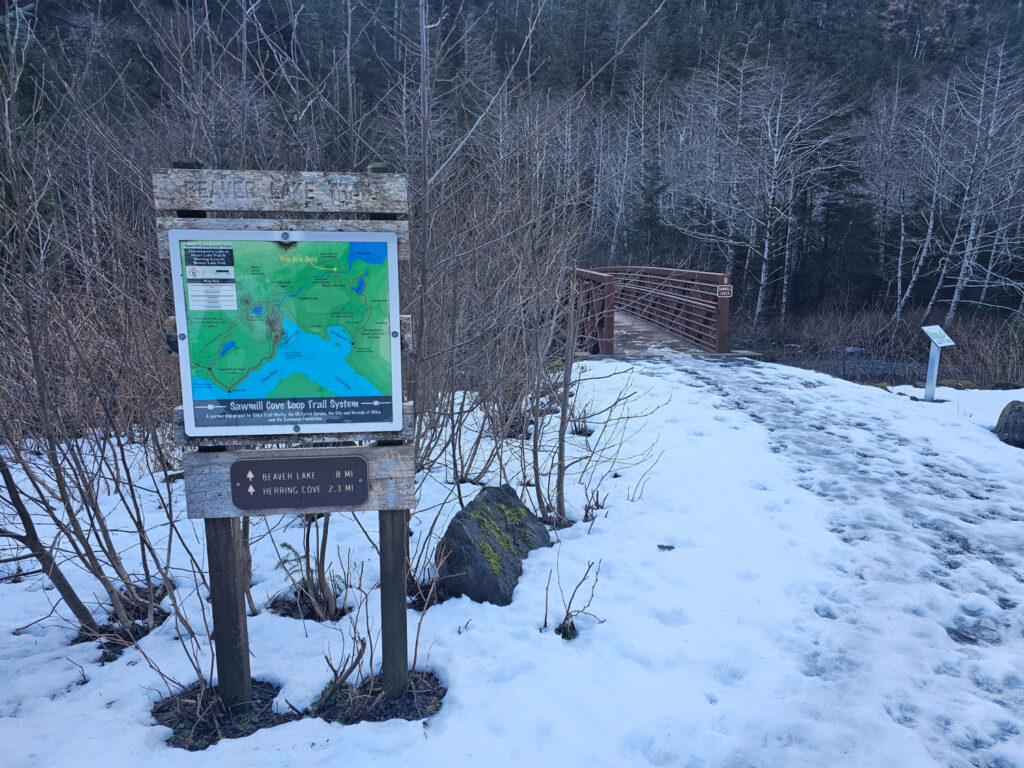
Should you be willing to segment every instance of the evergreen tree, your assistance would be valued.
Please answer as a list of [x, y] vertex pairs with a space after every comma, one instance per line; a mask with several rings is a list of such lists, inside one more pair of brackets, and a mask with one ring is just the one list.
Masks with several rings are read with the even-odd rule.
[[639, 182], [629, 202], [625, 226], [621, 236], [620, 252], [625, 260], [634, 265], [662, 265], [671, 266], [672, 244], [672, 229], [665, 223], [662, 206], [663, 197], [669, 186], [660, 161], [653, 152], [647, 152], [643, 160]]

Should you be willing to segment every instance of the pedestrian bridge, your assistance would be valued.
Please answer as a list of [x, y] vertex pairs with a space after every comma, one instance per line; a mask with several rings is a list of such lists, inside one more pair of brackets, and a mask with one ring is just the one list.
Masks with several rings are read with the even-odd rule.
[[592, 354], [630, 356], [649, 354], [652, 349], [687, 352], [724, 353], [730, 351], [728, 321], [732, 284], [726, 274], [662, 268], [617, 266], [593, 270], [577, 269], [576, 274], [578, 304], [577, 347]]

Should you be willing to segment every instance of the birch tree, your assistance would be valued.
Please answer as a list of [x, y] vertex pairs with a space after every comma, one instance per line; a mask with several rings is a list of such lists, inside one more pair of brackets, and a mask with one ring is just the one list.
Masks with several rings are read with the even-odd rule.
[[[1019, 70], [1010, 65], [1004, 48], [1000, 46], [986, 55], [981, 63], [964, 67], [954, 81], [953, 93], [959, 126], [958, 161], [950, 170], [957, 216], [948, 242], [947, 263], [956, 276], [944, 321], [949, 322], [954, 318], [968, 288], [974, 279], [981, 260], [987, 258], [990, 264], [1008, 229], [1021, 216], [1020, 200], [1011, 194], [1006, 181], [1013, 178], [1024, 157], [1024, 150], [1020, 143], [1020, 131], [1024, 121], [1024, 83]], [[936, 292], [944, 287], [940, 279]]]

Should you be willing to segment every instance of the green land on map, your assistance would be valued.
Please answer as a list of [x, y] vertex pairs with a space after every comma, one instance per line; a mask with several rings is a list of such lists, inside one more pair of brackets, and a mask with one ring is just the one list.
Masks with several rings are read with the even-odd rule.
[[[274, 361], [285, 335], [285, 317], [305, 332], [331, 342], [333, 328], [341, 328], [353, 344], [344, 361], [352, 371], [370, 382], [381, 395], [391, 395], [391, 347], [389, 335], [389, 285], [386, 259], [377, 264], [349, 258], [349, 242], [323, 242], [227, 241], [233, 248], [237, 308], [233, 311], [195, 311], [188, 313], [189, 351], [193, 375], [206, 380], [227, 393], [235, 391], [247, 378]], [[331, 390], [299, 371], [280, 380], [268, 397], [315, 397], [348, 394], [344, 389]], [[332, 366], [332, 360], [303, 361], [322, 369]], [[199, 245], [223, 241], [188, 241]]]

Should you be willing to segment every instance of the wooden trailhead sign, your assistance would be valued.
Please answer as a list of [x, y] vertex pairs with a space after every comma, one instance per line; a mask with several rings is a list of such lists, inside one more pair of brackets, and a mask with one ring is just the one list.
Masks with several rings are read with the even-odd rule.
[[158, 242], [172, 276], [183, 405], [174, 412], [175, 440], [182, 447], [188, 517], [205, 519], [219, 695], [235, 713], [250, 711], [252, 699], [239, 517], [251, 515], [323, 515], [341, 511], [378, 510], [380, 538], [382, 678], [387, 697], [404, 695], [408, 680], [406, 579], [408, 574], [408, 518], [415, 501], [412, 404], [404, 400], [401, 360], [405, 319], [399, 317], [399, 267], [409, 261], [407, 179], [399, 174], [229, 171], [182, 167], [152, 174]]
[[232, 462], [230, 469], [230, 481], [233, 504], [240, 510], [264, 510], [285, 507], [297, 508], [316, 507], [348, 507], [361, 504], [367, 500], [367, 461], [359, 456], [343, 457], [243, 460]]

